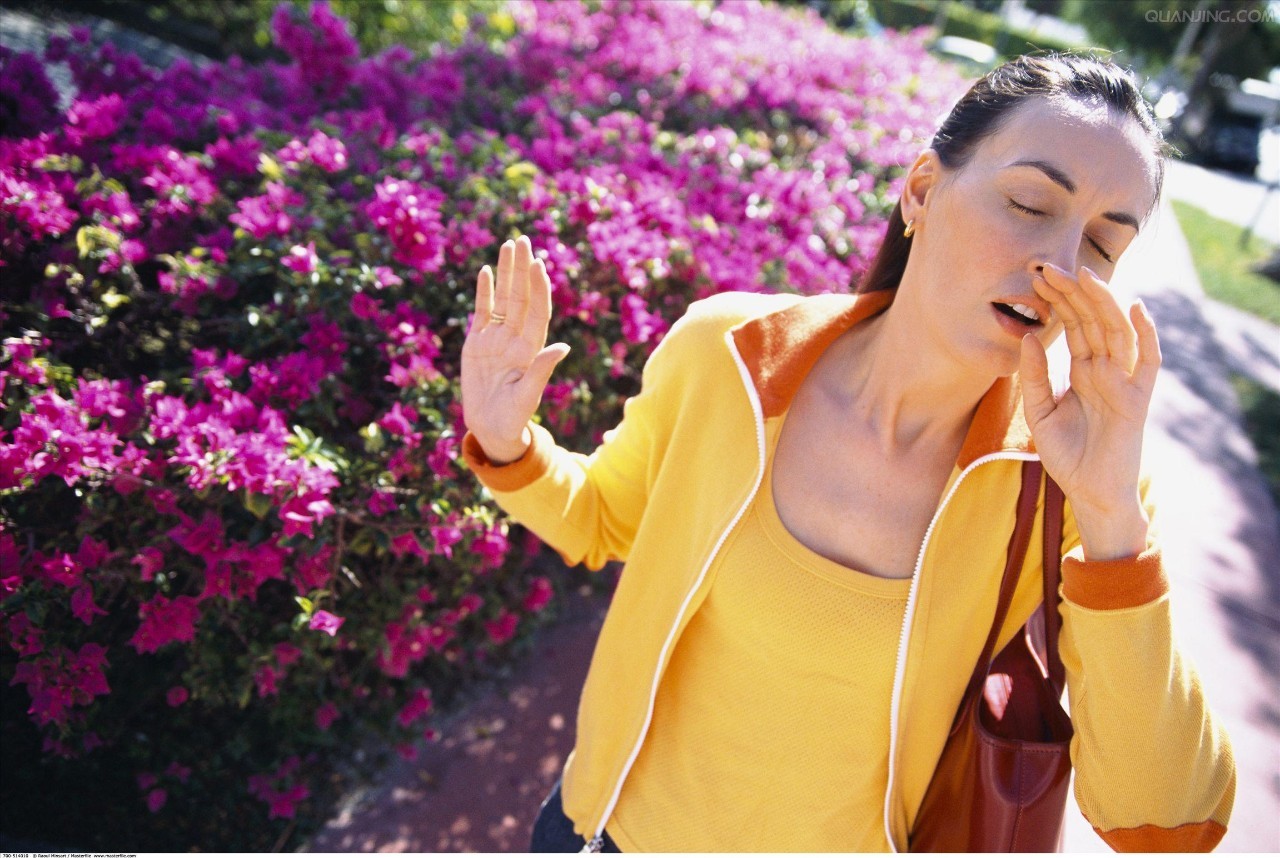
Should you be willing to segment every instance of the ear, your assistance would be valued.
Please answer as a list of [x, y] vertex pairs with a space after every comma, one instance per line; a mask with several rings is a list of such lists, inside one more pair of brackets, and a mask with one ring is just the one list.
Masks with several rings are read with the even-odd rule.
[[931, 192], [938, 184], [941, 178], [942, 164], [935, 150], [926, 148], [915, 160], [908, 171], [901, 198], [902, 213], [904, 221], [916, 221], [918, 227], [923, 222], [931, 199]]

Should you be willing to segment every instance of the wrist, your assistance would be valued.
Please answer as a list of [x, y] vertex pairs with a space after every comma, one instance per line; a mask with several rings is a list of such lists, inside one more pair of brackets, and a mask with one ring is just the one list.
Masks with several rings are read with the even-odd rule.
[[521, 429], [520, 437], [515, 440], [495, 439], [483, 437], [473, 432], [485, 456], [492, 466], [503, 466], [517, 461], [525, 455], [532, 443], [532, 437], [527, 425]]
[[1102, 505], [1072, 502], [1071, 506], [1080, 537], [1085, 559], [1091, 561], [1108, 561], [1137, 556], [1148, 548], [1149, 519], [1135, 489], [1131, 499], [1123, 503]]

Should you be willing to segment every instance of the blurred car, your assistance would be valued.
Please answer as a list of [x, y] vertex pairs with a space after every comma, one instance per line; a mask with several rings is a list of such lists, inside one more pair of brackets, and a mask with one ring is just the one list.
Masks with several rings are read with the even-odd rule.
[[963, 67], [966, 72], [979, 77], [999, 65], [999, 56], [995, 48], [982, 42], [957, 36], [941, 36], [930, 45], [929, 49], [935, 56], [955, 62]]
[[1181, 133], [1192, 155], [1203, 163], [1242, 172], [1255, 173], [1260, 163], [1259, 145], [1264, 129], [1274, 125], [1280, 117], [1280, 87], [1267, 82], [1249, 79], [1239, 84], [1231, 77], [1214, 75], [1207, 97], [1187, 105], [1179, 124]]

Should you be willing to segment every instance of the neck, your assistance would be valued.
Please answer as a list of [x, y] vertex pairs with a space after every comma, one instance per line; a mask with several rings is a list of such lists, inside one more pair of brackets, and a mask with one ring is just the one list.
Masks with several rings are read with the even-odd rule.
[[847, 333], [833, 351], [834, 362], [830, 393], [851, 411], [850, 416], [871, 431], [879, 448], [887, 455], [906, 453], [926, 447], [960, 448], [977, 405], [996, 379], [976, 376], [924, 338], [910, 321], [908, 312], [896, 302], [883, 313]]

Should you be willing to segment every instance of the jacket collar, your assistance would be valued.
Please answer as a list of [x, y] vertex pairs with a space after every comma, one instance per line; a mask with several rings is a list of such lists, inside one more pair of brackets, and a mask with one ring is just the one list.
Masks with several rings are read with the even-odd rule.
[[[765, 419], [784, 413], [801, 384], [821, 355], [840, 335], [856, 324], [882, 311], [892, 303], [895, 291], [887, 290], [859, 295], [828, 294], [803, 298], [780, 310], [749, 319], [734, 328], [731, 333], [757, 391]], [[957, 466], [964, 468], [982, 456], [999, 452], [1035, 453], [1024, 415], [1017, 374], [996, 380], [980, 402], [958, 458]]]

